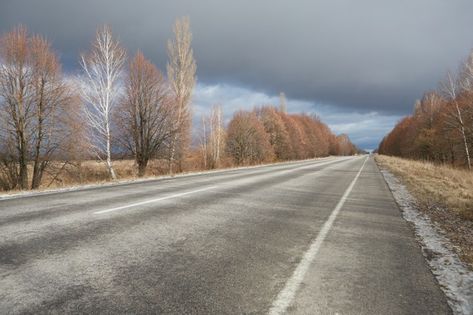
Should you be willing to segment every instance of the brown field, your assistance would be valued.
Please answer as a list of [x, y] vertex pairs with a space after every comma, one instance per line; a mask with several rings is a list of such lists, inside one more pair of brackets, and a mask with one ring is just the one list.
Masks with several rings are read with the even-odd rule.
[[[105, 163], [98, 160], [85, 160], [83, 161], [70, 161], [66, 162], [60, 161], [53, 161], [46, 169], [40, 186], [38, 190], [45, 190], [70, 187], [91, 184], [101, 184], [111, 182]], [[138, 179], [136, 165], [134, 159], [121, 159], [113, 161], [113, 166], [118, 178], [117, 181]], [[192, 154], [183, 160], [180, 166], [176, 167], [174, 171], [177, 174], [208, 170], [203, 164], [201, 156], [197, 154]], [[168, 160], [153, 159], [155, 160], [150, 160], [145, 175], [141, 178], [152, 178], [165, 175], [168, 175]], [[229, 157], [224, 157], [220, 163], [218, 169], [223, 169], [236, 166]], [[0, 194], [14, 194], [19, 192], [19, 190], [2, 191], [0, 187]], [[32, 168], [33, 167], [29, 166], [29, 178], [31, 183]]]
[[[78, 185], [95, 184], [105, 183], [110, 181], [109, 175], [105, 164], [97, 160], [87, 160], [79, 162], [71, 161], [66, 162], [58, 161], [52, 161], [45, 171], [39, 190], [43, 190], [69, 187]], [[137, 178], [134, 160], [118, 160], [113, 162], [114, 168], [117, 174], [119, 180], [124, 180]], [[147, 171], [145, 177], [159, 176], [165, 174], [166, 166], [165, 161], [151, 161]], [[29, 165], [29, 178], [31, 182], [32, 167]], [[17, 193], [19, 190], [11, 190], [3, 193]]]
[[432, 221], [441, 227], [454, 244], [460, 256], [473, 267], [473, 172], [463, 169], [457, 169], [444, 165], [438, 165], [428, 162], [411, 160], [381, 155], [376, 155], [376, 161], [381, 167], [386, 168], [394, 174], [398, 176], [407, 187], [410, 192], [417, 200], [420, 209], [430, 217]]

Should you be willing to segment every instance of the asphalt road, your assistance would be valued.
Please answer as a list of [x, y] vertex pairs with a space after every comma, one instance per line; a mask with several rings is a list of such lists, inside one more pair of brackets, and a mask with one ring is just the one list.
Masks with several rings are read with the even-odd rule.
[[70, 192], [32, 196], [0, 201], [0, 314], [21, 313], [58, 313], [249, 314], [283, 313], [306, 314], [451, 314], [446, 299], [428, 268], [412, 230], [404, 220], [374, 161], [364, 157], [331, 158], [129, 184]]

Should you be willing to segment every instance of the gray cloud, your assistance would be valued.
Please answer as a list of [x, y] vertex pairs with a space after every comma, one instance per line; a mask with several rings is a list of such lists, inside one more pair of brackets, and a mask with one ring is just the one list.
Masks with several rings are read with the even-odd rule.
[[456, 68], [461, 58], [465, 57], [473, 46], [473, 18], [473, 0], [403, 0], [391, 1], [369, 0], [284, 1], [272, 0], [247, 0], [233, 1], [211, 0], [167, 0], [161, 1], [143, 0], [127, 1], [105, 0], [41, 0], [0, 0], [0, 31], [4, 32], [21, 23], [27, 25], [31, 31], [43, 34], [52, 40], [68, 70], [75, 71], [79, 52], [87, 50], [97, 25], [109, 23], [131, 53], [139, 48], [163, 70], [166, 62], [166, 41], [171, 35], [171, 26], [176, 17], [189, 15], [191, 19], [199, 80], [208, 84], [225, 83], [257, 90], [272, 96], [283, 90], [290, 99], [333, 105], [348, 112], [368, 113], [374, 111], [384, 115], [396, 116], [409, 113], [416, 98], [420, 98], [423, 91], [434, 88], [448, 69]]
[[[386, 134], [401, 117], [396, 115], [385, 115], [375, 112], [358, 113], [349, 110], [307, 101], [287, 99], [287, 108], [290, 113], [315, 113], [337, 134], [345, 133], [349, 135], [352, 141], [361, 148], [368, 149], [374, 149], [378, 144], [382, 136]], [[278, 104], [279, 100], [279, 95], [268, 95], [264, 93], [230, 85], [222, 84], [207, 85], [205, 84], [198, 84], [194, 94], [194, 126], [198, 129], [201, 123], [201, 119], [202, 115], [208, 115], [212, 105], [219, 104], [222, 106], [225, 117], [224, 118], [227, 124], [234, 112], [241, 109], [246, 110], [251, 110], [255, 107], [267, 104]]]

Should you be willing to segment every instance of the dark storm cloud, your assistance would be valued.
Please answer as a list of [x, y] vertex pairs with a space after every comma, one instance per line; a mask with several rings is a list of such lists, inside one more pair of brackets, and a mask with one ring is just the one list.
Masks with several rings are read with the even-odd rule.
[[93, 0], [81, 1], [49, 0], [0, 0], [0, 31], [6, 31], [20, 23], [27, 25], [31, 30], [45, 35], [53, 41], [68, 69], [74, 69], [79, 52], [87, 49], [97, 24], [109, 23], [131, 52], [139, 48], [163, 69], [166, 61], [165, 42], [170, 37], [173, 20], [178, 16], [189, 15], [191, 19], [199, 80], [208, 83], [227, 82], [273, 93], [284, 90], [290, 98], [330, 104], [353, 111], [365, 112], [374, 111], [392, 114], [404, 114], [410, 111], [413, 103], [427, 89], [435, 88], [447, 69], [456, 67], [461, 58], [465, 58], [473, 44], [473, 0], [419, 0], [392, 1], [370, 0], [284, 1], [221, 1], [137, 1]]

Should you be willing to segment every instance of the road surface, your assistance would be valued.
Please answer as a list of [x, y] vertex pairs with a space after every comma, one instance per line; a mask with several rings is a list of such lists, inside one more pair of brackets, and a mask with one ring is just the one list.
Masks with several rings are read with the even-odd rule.
[[451, 314], [446, 301], [423, 257], [412, 230], [404, 220], [373, 159], [365, 156], [323, 159], [151, 181], [76, 191], [32, 196], [0, 201], [0, 314], [21, 313], [55, 313], [256, 314]]

